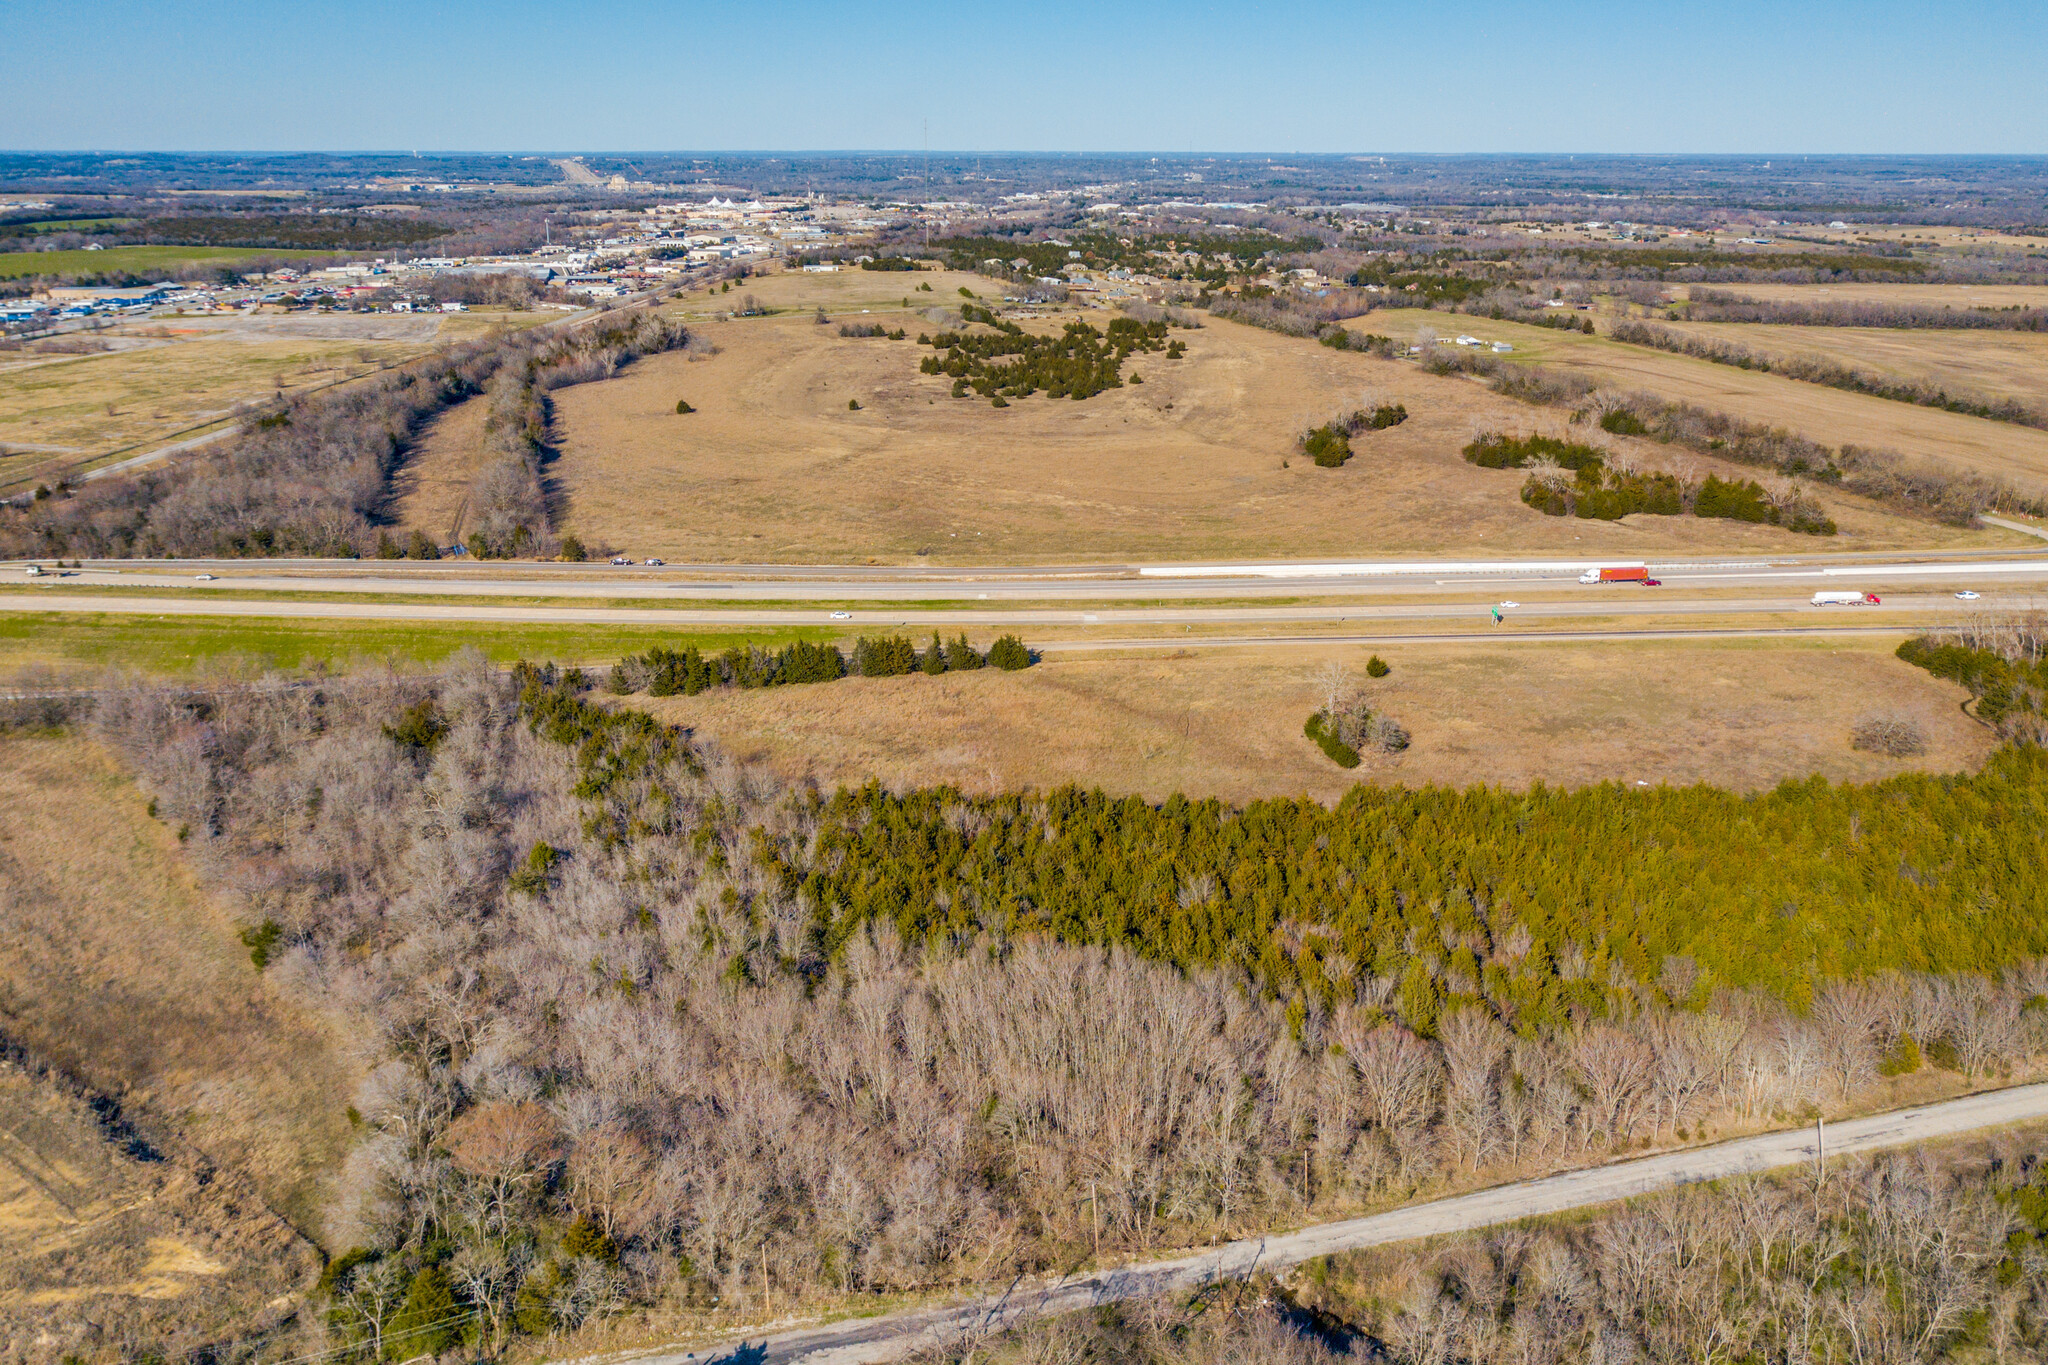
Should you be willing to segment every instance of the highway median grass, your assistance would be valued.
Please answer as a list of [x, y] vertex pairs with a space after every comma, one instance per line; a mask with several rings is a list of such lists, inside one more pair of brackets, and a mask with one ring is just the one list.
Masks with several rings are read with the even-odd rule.
[[407, 670], [437, 665], [470, 646], [498, 665], [525, 659], [575, 664], [609, 662], [658, 644], [677, 649], [692, 644], [707, 652], [737, 645], [782, 645], [797, 639], [829, 642], [844, 631], [801, 627], [689, 631], [633, 625], [540, 625], [482, 622], [339, 620], [59, 612], [0, 615], [0, 674], [35, 665], [70, 673], [120, 668], [158, 676], [218, 671], [245, 674], [319, 667], [333, 671], [375, 666]]

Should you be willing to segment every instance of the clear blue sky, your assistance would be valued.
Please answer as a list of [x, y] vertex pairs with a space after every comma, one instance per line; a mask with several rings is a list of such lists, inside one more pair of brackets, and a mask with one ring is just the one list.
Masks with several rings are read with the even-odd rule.
[[893, 0], [856, 5], [774, 0], [655, 4], [620, 0], [298, 0], [0, 0], [0, 149], [193, 149], [692, 150], [917, 148], [927, 116], [933, 148], [963, 150], [2048, 153], [2048, 15], [2041, 0], [1733, 0], [1729, 1], [1492, 0], [1216, 5], [1119, 0], [995, 4]]

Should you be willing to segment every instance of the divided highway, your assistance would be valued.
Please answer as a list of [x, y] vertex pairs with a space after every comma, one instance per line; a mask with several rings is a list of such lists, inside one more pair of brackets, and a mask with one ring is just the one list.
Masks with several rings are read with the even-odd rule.
[[898, 1359], [928, 1344], [997, 1330], [1037, 1317], [1076, 1312], [1111, 1302], [1197, 1290], [1205, 1285], [1287, 1267], [1327, 1254], [1441, 1235], [1600, 1205], [1683, 1185], [1814, 1163], [1821, 1142], [1829, 1160], [2048, 1117], [2048, 1085], [2029, 1085], [1812, 1128], [1767, 1134], [1549, 1176], [1370, 1216], [1235, 1243], [1201, 1254], [1141, 1263], [1049, 1284], [1036, 1284], [946, 1307], [792, 1330], [758, 1338], [611, 1358], [626, 1365], [771, 1365], [800, 1360], [816, 1365], [849, 1365]]
[[[306, 591], [433, 595], [808, 601], [1215, 600], [1284, 596], [1444, 595], [1509, 587], [1571, 590], [1590, 599], [1639, 590], [1615, 585], [1578, 592], [1578, 574], [1591, 564], [1639, 561], [1551, 560], [1319, 563], [941, 567], [738, 565], [627, 566], [394, 561], [101, 561], [65, 574], [65, 583], [129, 587], [207, 587], [221, 591]], [[1877, 588], [1894, 583], [1926, 588], [2023, 588], [2048, 584], [2048, 550], [2039, 555], [1741, 558], [1652, 561], [1649, 570], [1669, 587], [1765, 589], [1805, 597], [1817, 588]], [[20, 574], [18, 563], [0, 566], [0, 574]]]
[[[0, 592], [0, 611], [64, 611], [206, 616], [576, 625], [636, 625], [659, 628], [831, 625], [845, 630], [989, 626], [1033, 629], [1034, 643], [1106, 645], [1104, 626], [1132, 628], [1153, 639], [1178, 626], [1187, 645], [1219, 645], [1212, 628], [1236, 626], [1257, 633], [1293, 626], [1319, 640], [1385, 641], [1389, 630], [1493, 634], [1492, 608], [1504, 603], [1506, 636], [1565, 635], [1582, 639], [1686, 631], [1758, 635], [1908, 629], [1949, 614], [2030, 605], [2048, 588], [2048, 554], [1993, 556], [1721, 558], [1651, 563], [1663, 586], [1580, 584], [1581, 560], [1037, 566], [929, 569], [874, 566], [629, 566], [382, 561], [125, 561], [13, 578], [24, 566], [0, 566], [7, 580], [35, 590]], [[1876, 592], [1880, 606], [1815, 608], [1809, 598], [1818, 589]]]

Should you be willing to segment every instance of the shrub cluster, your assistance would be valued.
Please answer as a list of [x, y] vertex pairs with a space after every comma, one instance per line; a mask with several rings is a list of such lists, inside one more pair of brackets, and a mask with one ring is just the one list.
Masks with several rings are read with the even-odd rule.
[[1320, 467], [1341, 467], [1353, 454], [1351, 438], [1366, 431], [1384, 430], [1407, 421], [1408, 413], [1403, 404], [1382, 404], [1370, 412], [1361, 409], [1329, 421], [1305, 433], [1298, 441], [1298, 447]]
[[[1327, 708], [1316, 710], [1304, 724], [1304, 734], [1316, 743], [1338, 765], [1347, 769], [1358, 767], [1363, 752], [1395, 753], [1409, 748], [1410, 737], [1406, 729], [1385, 713], [1373, 710], [1364, 698], [1354, 698], [1342, 703], [1333, 711]], [[1381, 672], [1369, 674], [1375, 677], [1385, 676], [1386, 666], [1380, 663]]]
[[1917, 722], [1901, 714], [1888, 712], [1866, 714], [1852, 726], [1852, 748], [1895, 757], [1907, 757], [1922, 754], [1927, 746], [1924, 732]]
[[839, 328], [839, 336], [849, 338], [884, 338], [894, 340], [904, 340], [906, 333], [901, 329], [891, 330], [878, 323], [843, 323]]
[[1770, 491], [1752, 480], [1723, 480], [1711, 474], [1695, 486], [1667, 473], [1610, 469], [1603, 454], [1592, 446], [1541, 435], [1513, 438], [1487, 432], [1464, 448], [1465, 459], [1484, 468], [1529, 468], [1534, 470], [1520, 492], [1525, 504], [1548, 515], [1613, 520], [1633, 514], [1684, 515], [1778, 525], [1804, 534], [1833, 535], [1836, 524], [1815, 504], [1789, 487]]
[[1304, 735], [1315, 742], [1330, 759], [1341, 767], [1348, 769], [1358, 767], [1362, 758], [1356, 749], [1344, 743], [1330, 723], [1327, 713], [1319, 710], [1309, 716], [1304, 725]]
[[1603, 464], [1603, 455], [1596, 447], [1539, 434], [1522, 437], [1511, 437], [1497, 433], [1483, 433], [1463, 449], [1463, 456], [1469, 462], [1488, 469], [1522, 468], [1537, 460], [1548, 459], [1567, 470], [1600, 469]]

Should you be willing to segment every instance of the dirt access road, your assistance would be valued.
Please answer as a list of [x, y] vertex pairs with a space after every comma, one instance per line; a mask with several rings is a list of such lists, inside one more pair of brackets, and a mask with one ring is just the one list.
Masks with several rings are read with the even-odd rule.
[[953, 1306], [795, 1330], [759, 1339], [609, 1358], [630, 1365], [758, 1365], [803, 1360], [813, 1365], [837, 1365], [894, 1360], [935, 1341], [997, 1330], [1038, 1316], [1071, 1313], [1113, 1301], [1182, 1292], [1342, 1251], [1451, 1233], [1608, 1203], [1696, 1182], [1746, 1175], [1815, 1161], [1818, 1138], [1830, 1159], [2048, 1117], [2048, 1083], [2003, 1090], [1827, 1125], [1822, 1135], [1810, 1129], [1767, 1134], [1532, 1180], [1363, 1218], [1314, 1226], [1293, 1233], [1241, 1241], [1203, 1254], [1135, 1265], [1050, 1284], [1035, 1284]]

